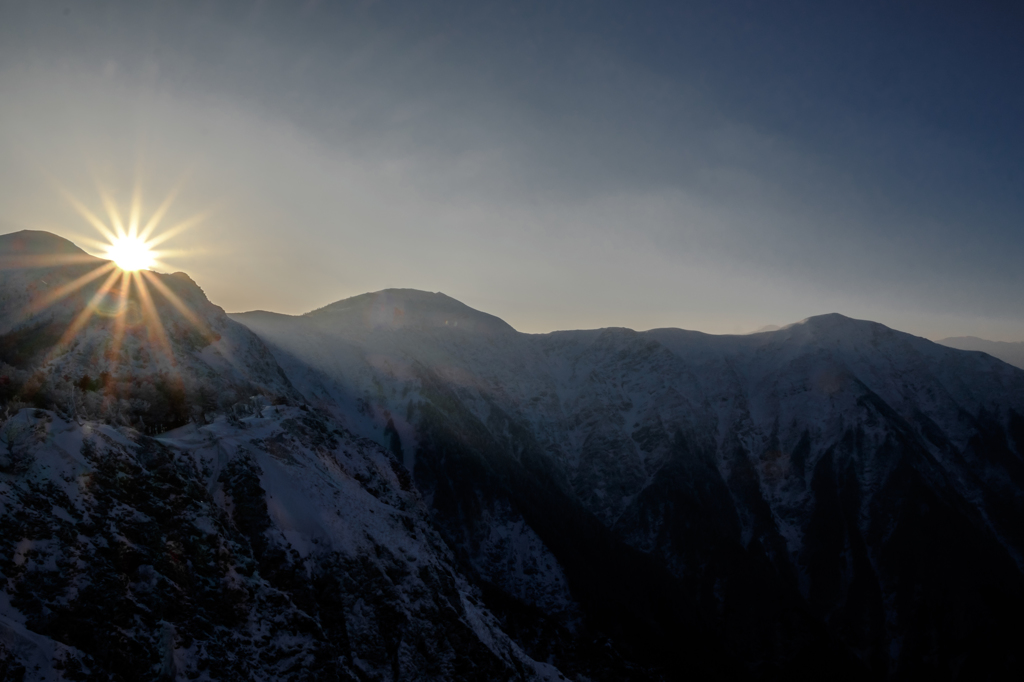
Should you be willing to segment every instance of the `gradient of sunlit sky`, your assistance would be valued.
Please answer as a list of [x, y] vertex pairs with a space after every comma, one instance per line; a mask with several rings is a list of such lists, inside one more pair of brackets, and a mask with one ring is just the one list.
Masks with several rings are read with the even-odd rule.
[[230, 311], [261, 309], [297, 314], [361, 292], [396, 286], [441, 291], [529, 332], [608, 326], [681, 327], [719, 333], [744, 332], [834, 310], [933, 338], [971, 334], [997, 340], [1024, 341], [1024, 15], [1010, 3], [840, 2], [488, 2], [212, 2], [0, 2], [0, 232], [43, 228], [70, 238], [96, 235], [59, 194], [62, 187], [99, 211], [98, 181], [126, 207], [137, 179], [149, 210], [180, 185], [167, 225], [208, 209], [211, 217], [166, 244], [180, 251], [167, 261], [194, 277], [213, 301]]

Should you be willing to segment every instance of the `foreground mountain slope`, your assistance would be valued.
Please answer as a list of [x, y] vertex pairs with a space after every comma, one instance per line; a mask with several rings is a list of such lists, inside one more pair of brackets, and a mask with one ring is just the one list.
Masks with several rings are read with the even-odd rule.
[[0, 663], [14, 680], [16, 671], [31, 670], [24, 679], [362, 680], [367, 679], [557, 679], [557, 671], [525, 657], [480, 605], [479, 597], [455, 569], [450, 553], [432, 527], [403, 467], [374, 444], [332, 427], [329, 421], [303, 408], [256, 405], [252, 414], [179, 429], [154, 439], [124, 428], [66, 421], [48, 411], [24, 410], [4, 425], [0, 438], [11, 454], [0, 476], [0, 567], [7, 587], [0, 612]]
[[[1022, 604], [1024, 536], [1024, 372], [986, 356], [953, 350], [878, 325], [829, 314], [768, 333], [723, 338], [679, 330], [599, 330], [527, 336], [438, 294], [388, 289], [297, 318], [261, 313], [233, 315], [265, 340], [298, 389], [359, 431], [399, 451], [464, 561], [493, 589], [492, 601], [529, 651], [543, 651], [541, 633], [559, 625], [536, 595], [568, 588], [559, 598], [584, 612], [585, 622], [627, 658], [671, 667], [673, 642], [684, 632], [716, 632], [751, 671], [766, 676], [826, 669], [900, 678], [998, 675], [1022, 666], [1009, 642], [1022, 633], [1011, 614]], [[542, 543], [519, 547], [515, 565], [558, 562], [562, 576], [534, 574], [507, 581], [508, 572], [489, 561], [491, 528], [528, 527]]]

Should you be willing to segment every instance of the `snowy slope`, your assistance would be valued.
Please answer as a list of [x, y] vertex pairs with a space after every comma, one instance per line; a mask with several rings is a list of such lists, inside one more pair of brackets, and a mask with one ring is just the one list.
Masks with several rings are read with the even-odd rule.
[[252, 415], [218, 419], [208, 426], [188, 426], [152, 439], [122, 427], [65, 421], [51, 412], [27, 409], [5, 423], [0, 438], [9, 454], [0, 474], [0, 568], [7, 582], [0, 612], [0, 657], [8, 671], [41, 666], [25, 679], [194, 679], [297, 680], [320, 679], [559, 679], [554, 667], [532, 661], [504, 634], [475, 591], [455, 569], [453, 557], [433, 528], [403, 466], [374, 444], [349, 434], [308, 409], [254, 404]]

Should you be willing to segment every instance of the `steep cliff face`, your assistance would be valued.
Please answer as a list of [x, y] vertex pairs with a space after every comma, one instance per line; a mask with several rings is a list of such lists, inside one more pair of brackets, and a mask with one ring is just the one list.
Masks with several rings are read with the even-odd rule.
[[[672, 329], [640, 333], [619, 329], [523, 335], [465, 308], [459, 326], [444, 323], [453, 310], [429, 311], [433, 296], [393, 290], [362, 298], [359, 306], [335, 305], [334, 315], [278, 316], [257, 313], [235, 316], [264, 338], [299, 390], [382, 444], [396, 441], [448, 539], [494, 590], [507, 621], [516, 621], [529, 650], [531, 633], [560, 627], [534, 595], [560, 594], [559, 603], [574, 604], [590, 633], [608, 639], [626, 659], [655, 661], [671, 674], [680, 633], [715, 632], [748, 669], [766, 675], [808, 672], [828, 666], [855, 676], [984, 675], [1021, 667], [1008, 638], [1021, 634], [1011, 614], [1022, 605], [1024, 535], [1024, 373], [988, 356], [960, 352], [868, 322], [828, 314], [770, 333], [725, 338]], [[494, 528], [528, 528], [542, 544], [522, 543], [515, 566], [558, 560], [560, 576], [534, 573], [503, 585], [508, 574], [489, 563], [485, 539]]]

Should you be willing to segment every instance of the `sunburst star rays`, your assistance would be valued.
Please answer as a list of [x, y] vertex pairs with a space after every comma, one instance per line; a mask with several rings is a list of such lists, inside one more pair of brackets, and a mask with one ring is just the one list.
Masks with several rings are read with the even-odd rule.
[[[61, 191], [75, 211], [99, 234], [99, 238], [77, 237], [77, 241], [105, 254], [108, 259], [81, 274], [69, 271], [69, 281], [55, 285], [35, 296], [20, 318], [26, 322], [76, 293], [92, 291], [91, 295], [47, 355], [47, 360], [53, 360], [72, 345], [93, 318], [98, 316], [111, 319], [111, 324], [102, 326], [110, 336], [105, 355], [113, 368], [125, 361], [122, 350], [130, 329], [145, 330], [145, 344], [165, 357], [171, 369], [176, 365], [172, 343], [151, 289], [189, 324], [205, 333], [208, 326], [151, 268], [168, 266], [160, 258], [174, 255], [177, 251], [155, 248], [206, 218], [209, 212], [199, 213], [167, 227], [162, 226], [178, 191], [172, 190], [148, 217], [144, 217], [141, 188], [136, 182], [127, 212], [122, 212], [110, 193], [99, 187], [99, 198], [103, 208], [100, 213], [95, 212], [67, 191]], [[0, 260], [1, 269], [54, 267], [62, 265], [96, 263], [95, 257], [83, 255], [79, 256], [33, 256], [29, 264], [24, 257], [7, 262]]]
[[169, 265], [161, 259], [180, 254], [177, 250], [158, 249], [157, 247], [207, 218], [210, 211], [202, 211], [172, 225], [161, 228], [162, 222], [169, 211], [177, 194], [177, 188], [171, 191], [143, 224], [142, 220], [141, 193], [137, 187], [133, 194], [128, 214], [128, 223], [124, 222], [120, 211], [108, 192], [100, 188], [100, 197], [109, 222], [105, 221], [67, 191], [62, 191], [67, 200], [80, 216], [99, 233], [100, 239], [84, 236], [77, 237], [86, 245], [105, 254], [107, 259], [114, 261], [124, 270], [139, 270], [157, 268], [168, 269]]

